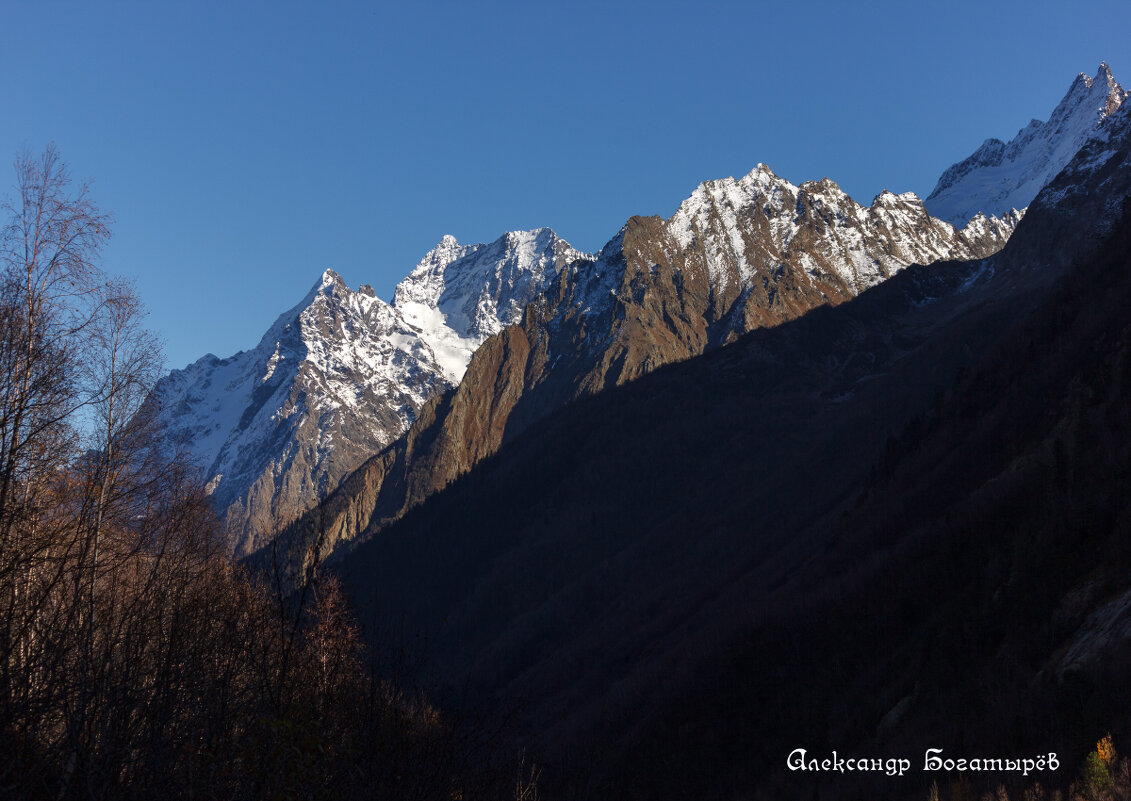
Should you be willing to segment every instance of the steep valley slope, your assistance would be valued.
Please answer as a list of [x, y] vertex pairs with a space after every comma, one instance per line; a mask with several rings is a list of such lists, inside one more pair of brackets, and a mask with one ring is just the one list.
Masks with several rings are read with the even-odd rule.
[[488, 459], [353, 551], [338, 567], [366, 616], [422, 635], [426, 668], [456, 696], [478, 698], [489, 708], [511, 710], [548, 764], [548, 779], [565, 794], [590, 798], [924, 797], [932, 775], [893, 778], [798, 777], [784, 769], [792, 749], [920, 756], [926, 746], [978, 756], [1059, 750], [1067, 766], [1106, 729], [1131, 737], [1126, 674], [1131, 648], [1129, 617], [1131, 325], [1125, 313], [1131, 298], [1131, 128], [1123, 109], [1111, 136], [1087, 145], [1039, 196], [1005, 249], [992, 258], [909, 268], [850, 301], [744, 335], [728, 346], [579, 400], [528, 426]]

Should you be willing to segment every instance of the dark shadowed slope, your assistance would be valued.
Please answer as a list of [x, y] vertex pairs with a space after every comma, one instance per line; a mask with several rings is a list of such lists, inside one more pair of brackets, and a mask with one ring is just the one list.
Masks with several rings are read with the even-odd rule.
[[[731, 346], [569, 406], [530, 429], [455, 484], [356, 551], [340, 569], [369, 613], [427, 635], [432, 669], [454, 689], [491, 706], [518, 707], [526, 731], [539, 738], [563, 785], [594, 788], [592, 797], [723, 798], [743, 793], [840, 797], [846, 786], [783, 775], [785, 755], [796, 746], [921, 754], [924, 742], [951, 749], [1034, 748], [1070, 752], [1095, 740], [1092, 726], [1123, 726], [1125, 683], [1104, 679], [1110, 669], [1124, 670], [1127, 505], [1129, 237], [1123, 205], [1131, 180], [1125, 124], [1119, 136], [1085, 150], [1036, 202], [1005, 251], [990, 260], [909, 269], [849, 302], [746, 337]], [[920, 797], [931, 777], [918, 775], [868, 788], [870, 794]], [[1087, 631], [1117, 632], [1105, 641]]]
[[[634, 787], [685, 783], [691, 798], [704, 785], [721, 788], [766, 787], [768, 773], [784, 796], [810, 790], [814, 777], [786, 776], [783, 755], [794, 747], [919, 756], [930, 746], [973, 755], [1060, 752], [1066, 769], [1056, 780], [1063, 786], [1072, 778], [1081, 752], [1109, 729], [1125, 742], [1131, 734], [1131, 696], [1125, 677], [1131, 665], [1131, 320], [1131, 229], [1126, 225], [1098, 257], [1077, 271], [1006, 336], [962, 371], [953, 388], [889, 440], [861, 494], [843, 512], [805, 529], [807, 546], [760, 593], [751, 574], [731, 588], [732, 622], [722, 616], [683, 652], [697, 657], [665, 661], [641, 684], [619, 721], [602, 725], [598, 742], [616, 745], [610, 774]], [[931, 777], [918, 774], [905, 782], [880, 781], [878, 789], [891, 796], [923, 797]], [[842, 797], [849, 784], [826, 778], [822, 789], [827, 797]]]

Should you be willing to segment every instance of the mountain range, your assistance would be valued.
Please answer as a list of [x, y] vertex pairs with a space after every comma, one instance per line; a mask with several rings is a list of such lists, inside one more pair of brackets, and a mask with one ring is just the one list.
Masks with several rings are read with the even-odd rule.
[[[1079, 76], [1046, 124], [1033, 122], [1006, 147], [990, 139], [969, 158], [947, 170], [925, 205], [913, 194], [880, 193], [869, 207], [860, 206], [828, 179], [793, 185], [760, 163], [747, 177], [702, 183], [670, 219], [632, 217], [597, 255], [579, 253], [549, 229], [507, 233], [489, 245], [463, 245], [446, 235], [397, 286], [391, 305], [365, 285], [354, 291], [328, 269], [300, 303], [280, 316], [255, 348], [222, 360], [209, 355], [161, 380], [153, 395], [167, 439], [185, 446], [206, 472], [215, 506], [224, 516], [234, 554], [249, 555], [271, 542], [277, 533], [336, 490], [347, 476], [403, 436], [431, 402], [456, 389], [480, 345], [499, 334], [473, 372], [492, 375], [502, 394], [483, 420], [453, 420], [460, 454], [444, 444], [454, 432], [440, 432], [443, 467], [422, 478], [389, 453], [367, 465], [368, 483], [385, 485], [385, 472], [395, 470], [410, 486], [389, 487], [373, 509], [353, 509], [354, 517], [395, 516], [499, 446], [505, 425], [513, 433], [549, 408], [728, 342], [747, 331], [793, 318], [820, 304], [843, 302], [912, 264], [987, 256], [1004, 245], [1031, 198], [1127, 96], [1103, 63], [1095, 78]], [[526, 364], [486, 364], [502, 348], [529, 350]], [[355, 539], [366, 522], [335, 528], [332, 541]], [[527, 396], [513, 422], [509, 413], [520, 395]], [[988, 186], [1011, 188], [993, 195]]]
[[[435, 681], [448, 705], [467, 698], [509, 718], [547, 766], [547, 787], [565, 798], [927, 798], [932, 780], [952, 799], [974, 797], [1004, 784], [1014, 798], [1035, 781], [1064, 788], [1095, 741], [1109, 730], [1118, 742], [1131, 738], [1131, 694], [1124, 678], [1131, 655], [1131, 438], [1131, 260], [1131, 106], [1111, 119], [1037, 195], [1008, 243], [991, 257], [911, 266], [857, 296], [739, 336], [733, 342], [548, 410], [469, 469], [395, 519], [374, 524], [335, 568], [376, 632], [411, 631], [422, 654], [419, 681]], [[926, 773], [918, 769], [927, 747], [958, 757], [1058, 753], [1065, 768], [1056, 775]], [[903, 777], [790, 773], [785, 757], [798, 747], [820, 755], [910, 757], [916, 768]], [[476, 353], [460, 391], [434, 417], [448, 419], [481, 358]], [[416, 424], [421, 449], [436, 433]]]
[[1131, 105], [1104, 63], [1094, 77], [1079, 75], [1046, 123], [1031, 122], [1008, 144], [992, 139], [945, 172], [928, 198], [885, 192], [863, 207], [827, 179], [794, 185], [761, 163], [746, 176], [702, 183], [670, 217], [631, 217], [597, 254], [579, 253], [548, 229], [508, 233], [492, 244], [466, 246], [447, 236], [403, 279], [390, 304], [326, 271], [303, 300], [277, 320], [255, 349], [221, 360], [209, 356], [163, 379], [153, 394], [167, 437], [197, 455], [237, 556], [262, 557], [272, 543], [307, 564], [324, 557], [359, 609], [374, 653], [415, 654], [399, 678], [432, 686], [441, 707], [504, 719], [544, 765], [547, 793], [574, 798], [925, 798], [932, 777], [802, 777], [786, 771], [790, 750], [900, 756], [939, 746], [967, 756], [1060, 750], [1068, 765], [1105, 731], [1131, 739], [1131, 695], [1123, 678], [1131, 656], [1130, 452], [1131, 380]]
[[[1003, 217], [972, 216], [960, 230], [930, 215], [914, 194], [881, 193], [868, 208], [856, 203], [827, 178], [794, 186], [761, 164], [746, 177], [703, 183], [670, 219], [633, 217], [591, 262], [579, 262], [527, 309], [520, 322], [486, 343], [474, 354], [460, 387], [429, 402], [403, 438], [362, 464], [318, 510], [293, 524], [286, 534], [302, 551], [317, 536], [328, 551], [369, 536], [465, 472], [543, 415], [583, 396], [638, 378], [663, 364], [685, 359], [729, 342], [745, 332], [791, 320], [821, 305], [842, 303], [915, 263], [983, 258], [1003, 247], [1024, 212], [1011, 211]], [[1085, 124], [1075, 118], [1086, 115], [1095, 135], [1102, 135], [1108, 116], [1076, 101], [1078, 78], [1053, 116], [1075, 113], [1073, 131]], [[1125, 93], [1114, 83], [1111, 100], [1118, 107]]]

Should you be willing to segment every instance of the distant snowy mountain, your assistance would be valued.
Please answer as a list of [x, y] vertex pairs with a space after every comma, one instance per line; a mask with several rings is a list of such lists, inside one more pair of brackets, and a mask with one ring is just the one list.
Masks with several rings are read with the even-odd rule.
[[279, 317], [255, 348], [222, 360], [210, 355], [161, 379], [153, 394], [166, 438], [186, 446], [206, 472], [215, 505], [224, 515], [235, 554], [256, 551], [278, 527], [310, 508], [367, 457], [387, 445], [408, 427], [426, 400], [458, 383], [475, 348], [486, 338], [519, 318], [523, 307], [572, 260], [583, 257], [548, 229], [509, 233], [492, 244], [463, 246], [446, 236], [397, 288], [394, 305], [377, 298], [369, 286], [352, 291], [334, 271], [328, 269], [299, 304]]
[[547, 227], [531, 231], [509, 232], [491, 244], [462, 246], [452, 236], [446, 236], [395, 289], [394, 306], [431, 348], [447, 379], [454, 384], [460, 380], [475, 348], [487, 338], [519, 320], [525, 306], [542, 292], [564, 265], [589, 257], [572, 248]]
[[947, 169], [925, 202], [930, 214], [961, 227], [977, 213], [1001, 217], [1015, 210], [1024, 210], [1042, 189], [1066, 166], [1085, 143], [1101, 129], [1111, 114], [1122, 105], [1128, 94], [1115, 80], [1107, 64], [1102, 62], [1094, 78], [1082, 73], [1074, 80], [1067, 93], [1046, 122], [1034, 119], [1008, 143], [988, 138], [971, 156]]

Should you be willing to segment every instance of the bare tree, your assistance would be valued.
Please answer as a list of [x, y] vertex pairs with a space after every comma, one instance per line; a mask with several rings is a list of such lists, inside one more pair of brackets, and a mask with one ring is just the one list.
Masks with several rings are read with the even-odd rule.
[[49, 586], [63, 579], [62, 571], [51, 569], [47, 550], [59, 544], [52, 537], [42, 537], [47, 505], [60, 468], [75, 454], [74, 412], [86, 402], [75, 385], [75, 372], [82, 336], [100, 304], [98, 256], [109, 235], [109, 217], [91, 202], [86, 184], [75, 186], [53, 146], [37, 157], [24, 152], [15, 162], [17, 196], [2, 204], [7, 220], [0, 234], [0, 314], [4, 324], [0, 339], [0, 580], [0, 633], [0, 649], [6, 658], [0, 661], [0, 711], [8, 712], [17, 692], [26, 700], [34, 672], [27, 669], [36, 616], [45, 609], [48, 596], [34, 572], [42, 568]]
[[[96, 312], [87, 325], [84, 338], [86, 345], [80, 381], [85, 402], [85, 454], [80, 462], [84, 488], [78, 525], [80, 570], [85, 597], [85, 635], [83, 639], [79, 687], [68, 731], [72, 756], [68, 761], [67, 781], [79, 752], [91, 757], [99, 743], [105, 745], [111, 738], [104, 715], [101, 730], [89, 722], [91, 708], [111, 702], [107, 676], [110, 667], [117, 664], [125, 635], [140, 612], [126, 599], [137, 597], [138, 582], [149, 584], [143, 570], [159, 573], [167, 542], [146, 536], [145, 522], [169, 477], [152, 418], [144, 404], [161, 371], [161, 355], [155, 337], [143, 327], [144, 311], [132, 287], [121, 281], [107, 281], [100, 290]], [[100, 600], [110, 619], [98, 621]], [[107, 529], [117, 534], [114, 541], [106, 542]], [[111, 631], [96, 642], [96, 631]], [[123, 570], [131, 580], [123, 581]], [[137, 559], [144, 552], [148, 559]]]
[[[2, 261], [5, 326], [3, 350], [3, 409], [0, 420], [0, 511], [7, 513], [19, 506], [12, 501], [18, 484], [32, 479], [38, 462], [33, 452], [40, 437], [56, 435], [83, 400], [74, 393], [68, 372], [74, 365], [81, 344], [78, 336], [90, 323], [100, 302], [96, 294], [102, 275], [98, 265], [101, 250], [109, 238], [110, 217], [91, 202], [87, 183], [75, 186], [52, 144], [38, 157], [23, 153], [15, 162], [18, 197], [3, 204], [8, 221], [0, 238], [0, 257]], [[8, 513], [0, 523], [0, 543], [9, 532], [12, 518]]]

